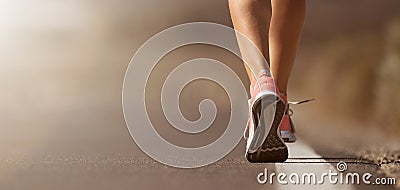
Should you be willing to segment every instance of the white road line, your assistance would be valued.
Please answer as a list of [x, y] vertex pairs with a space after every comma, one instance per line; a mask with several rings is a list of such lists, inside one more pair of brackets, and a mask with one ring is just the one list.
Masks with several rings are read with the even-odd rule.
[[[332, 165], [328, 163], [309, 164], [295, 163], [281, 163], [276, 165], [276, 174], [283, 173], [289, 176], [289, 175], [293, 173], [297, 174], [301, 177], [304, 173], [314, 173], [317, 179], [317, 182], [321, 180], [321, 175], [324, 173], [328, 173], [330, 169], [332, 172], [339, 173], [336, 168], [335, 164]], [[328, 177], [325, 177], [324, 184], [319, 184], [313, 185], [308, 184], [304, 185], [305, 184], [296, 185], [289, 183], [286, 185], [279, 184], [276, 180], [277, 179], [275, 176], [275, 188], [280, 189], [312, 190], [314, 189], [318, 190], [322, 189], [341, 190], [349, 190], [353, 189], [352, 185], [342, 184], [330, 184]], [[322, 162], [326, 161], [309, 146], [300, 139], [295, 143], [288, 144], [289, 152], [289, 158], [316, 158]], [[289, 181], [287, 176], [286, 180]]]

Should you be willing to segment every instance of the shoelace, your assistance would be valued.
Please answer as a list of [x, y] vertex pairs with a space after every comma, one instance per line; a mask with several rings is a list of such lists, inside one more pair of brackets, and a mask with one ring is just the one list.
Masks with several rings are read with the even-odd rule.
[[[311, 98], [313, 99], [308, 99], [300, 101], [294, 102], [292, 102], [288, 101], [288, 104], [293, 105], [298, 105], [310, 102], [316, 100], [315, 98]], [[249, 126], [246, 126], [245, 130], [243, 134], [244, 139], [247, 140], [248, 138], [248, 136], [246, 136], [246, 131], [248, 130]], [[288, 108], [289, 116], [292, 116], [293, 114], [293, 110], [290, 108]], [[294, 129], [294, 126], [290, 126], [293, 127]]]
[[[316, 100], [315, 98], [311, 98], [313, 99], [308, 99], [300, 101], [294, 102], [292, 102], [288, 101], [288, 104], [291, 105], [298, 105], [310, 102]], [[293, 111], [290, 107], [288, 110], [289, 114], [289, 116], [292, 116], [293, 115]]]
[[294, 113], [292, 109], [291, 109], [289, 105], [299, 105], [304, 103], [308, 103], [308, 102], [316, 100], [315, 98], [311, 99], [308, 99], [296, 102], [289, 102], [288, 100], [288, 110], [287, 110], [290, 122], [291, 133], [294, 133], [295, 131], [295, 130], [294, 123], [293, 125], [291, 118], [290, 120], [290, 115], [291, 117]]
[[316, 100], [315, 98], [311, 99], [308, 99], [296, 102], [292, 102], [288, 101], [288, 103], [293, 105], [297, 105], [305, 103]]

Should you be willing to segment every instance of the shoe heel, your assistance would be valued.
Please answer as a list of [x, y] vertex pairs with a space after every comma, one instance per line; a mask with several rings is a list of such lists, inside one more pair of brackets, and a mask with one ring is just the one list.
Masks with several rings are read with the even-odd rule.
[[279, 125], [281, 121], [285, 111], [285, 104], [281, 101], [276, 102], [276, 108], [275, 116], [272, 123], [271, 127], [267, 127], [270, 122], [267, 117], [271, 114], [267, 111], [269, 105], [262, 104], [262, 109], [263, 108], [258, 116], [258, 125], [257, 130], [258, 128], [269, 129], [268, 134], [260, 147], [254, 152], [246, 154], [246, 158], [249, 162], [256, 163], [265, 163], [280, 162], [284, 162], [288, 157], [288, 151], [287, 147], [281, 137], [279, 131]]

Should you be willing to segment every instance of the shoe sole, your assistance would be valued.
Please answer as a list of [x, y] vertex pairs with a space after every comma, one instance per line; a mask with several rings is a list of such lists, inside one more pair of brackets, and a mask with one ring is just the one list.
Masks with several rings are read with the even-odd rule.
[[289, 131], [282, 131], [281, 129], [280, 134], [281, 132], [281, 136], [285, 143], [293, 143], [297, 140], [295, 136]]
[[[279, 125], [281, 121], [285, 111], [285, 105], [279, 98], [276, 104], [276, 108], [275, 116], [272, 123], [271, 127], [267, 126], [268, 121], [265, 115], [268, 110], [267, 110], [271, 104], [271, 96], [264, 96], [254, 103], [253, 109], [252, 111], [255, 122], [254, 125], [257, 126], [254, 136], [254, 138], [250, 146], [257, 144], [257, 140], [258, 140], [265, 136], [266, 129], [268, 132], [265, 139], [259, 147], [253, 152], [246, 152], [246, 158], [249, 162], [254, 163], [265, 163], [284, 162], [288, 157], [288, 149], [280, 135], [279, 129]], [[272, 98], [276, 100], [276, 96]]]

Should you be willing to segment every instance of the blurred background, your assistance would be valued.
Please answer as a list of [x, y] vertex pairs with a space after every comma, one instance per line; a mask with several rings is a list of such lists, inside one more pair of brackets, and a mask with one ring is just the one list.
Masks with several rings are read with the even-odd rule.
[[[169, 27], [187, 22], [206, 21], [232, 26], [227, 1], [204, 0], [200, 1], [166, 0], [116, 0], [112, 1], [74, 0], [65, 1], [55, 0], [0, 0], [0, 161], [0, 185], [17, 188], [24, 186], [16, 180], [25, 179], [25, 184], [38, 185], [29, 173], [39, 163], [53, 168], [58, 162], [87, 164], [96, 159], [110, 161], [135, 157], [145, 157], [134, 144], [125, 125], [122, 110], [122, 87], [125, 71], [133, 54], [151, 36]], [[308, 0], [308, 11], [302, 39], [297, 58], [290, 81], [289, 99], [295, 101], [307, 98], [317, 98], [316, 102], [294, 107], [294, 117], [299, 135], [321, 152], [332, 155], [338, 152], [375, 160], [383, 154], [394, 157], [398, 156], [400, 127], [400, 14], [400, 0], [372, 1], [341, 0], [329, 1]], [[167, 75], [167, 71], [187, 59], [206, 56], [222, 60], [239, 73], [245, 85], [249, 85], [241, 62], [219, 48], [199, 46], [179, 50], [160, 62], [159, 74], [151, 79], [159, 82]], [[183, 111], [188, 118], [195, 119], [198, 115], [196, 104], [183, 98]], [[200, 102], [202, 96], [220, 97], [221, 89], [211, 85], [197, 98]], [[161, 112], [156, 103], [148, 108], [154, 110], [154, 119]], [[196, 88], [187, 88], [188, 96], [196, 94]], [[218, 133], [210, 132], [209, 140], [218, 137]], [[227, 108], [226, 100], [221, 100], [222, 111]], [[191, 143], [188, 136], [177, 143]], [[237, 155], [242, 155], [243, 148], [242, 143]], [[217, 123], [226, 123], [226, 119], [221, 118]], [[157, 93], [157, 84], [150, 86]], [[156, 102], [159, 96], [150, 96]], [[200, 81], [198, 85], [207, 85]], [[54, 171], [64, 171], [59, 168]]]

